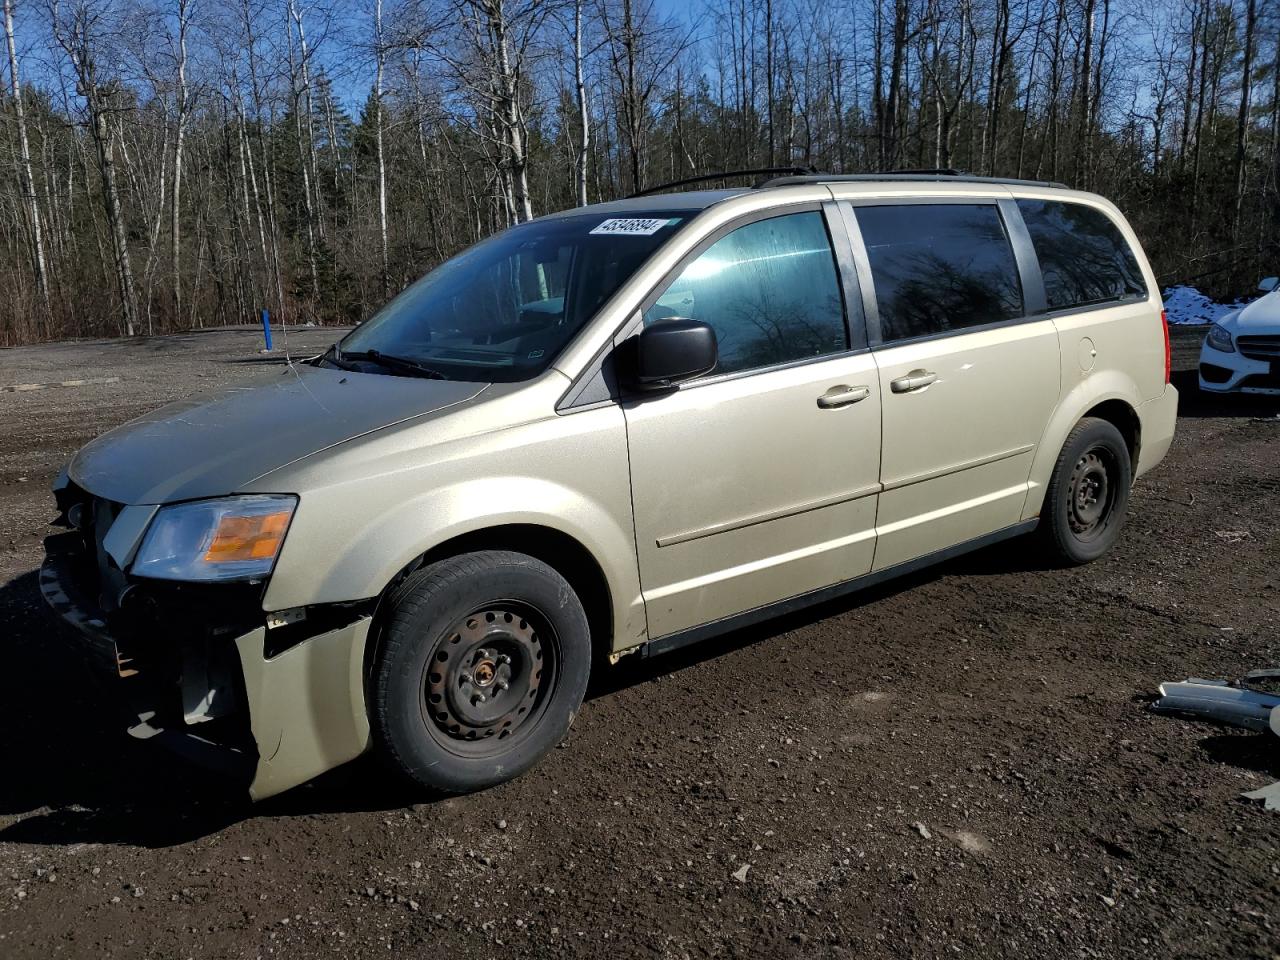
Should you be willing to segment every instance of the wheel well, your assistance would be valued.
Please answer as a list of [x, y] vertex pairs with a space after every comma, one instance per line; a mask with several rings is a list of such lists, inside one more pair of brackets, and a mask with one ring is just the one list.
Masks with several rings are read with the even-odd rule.
[[1087, 411], [1084, 416], [1106, 420], [1118, 429], [1125, 441], [1130, 457], [1132, 468], [1136, 470], [1140, 448], [1141, 434], [1141, 423], [1136, 411], [1125, 401], [1118, 399], [1112, 399], [1099, 404]]
[[[597, 662], [610, 653], [613, 629], [611, 593], [603, 570], [592, 554], [573, 537], [552, 528], [528, 524], [508, 524], [484, 529], [461, 535], [431, 548], [405, 567], [384, 589], [379, 602], [389, 596], [404, 579], [420, 568], [451, 557], [483, 550], [507, 550], [527, 554], [549, 565], [566, 579], [583, 604], [590, 630], [594, 657]], [[376, 641], [368, 645], [365, 658], [366, 676], [376, 653]]]

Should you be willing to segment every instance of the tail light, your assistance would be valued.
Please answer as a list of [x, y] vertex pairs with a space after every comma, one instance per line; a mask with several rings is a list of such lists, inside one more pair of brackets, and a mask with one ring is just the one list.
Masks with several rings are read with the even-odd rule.
[[1171, 347], [1169, 330], [1167, 316], [1167, 312], [1162, 310], [1161, 317], [1164, 347], [1164, 366], [1165, 382], [1167, 386], [1171, 382]]

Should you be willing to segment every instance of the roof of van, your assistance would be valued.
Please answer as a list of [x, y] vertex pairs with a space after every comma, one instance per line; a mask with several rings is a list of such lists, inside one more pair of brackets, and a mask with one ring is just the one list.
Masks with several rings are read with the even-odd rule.
[[656, 192], [593, 204], [547, 215], [553, 217], [568, 216], [588, 212], [592, 213], [642, 215], [648, 212], [699, 211], [729, 198], [758, 191], [789, 186], [858, 183], [872, 184], [877, 183], [965, 184], [1060, 189], [1071, 189], [1064, 183], [1023, 179], [988, 177], [957, 173], [922, 171], [866, 174], [809, 174], [781, 176], [759, 182], [755, 186], [708, 190]]

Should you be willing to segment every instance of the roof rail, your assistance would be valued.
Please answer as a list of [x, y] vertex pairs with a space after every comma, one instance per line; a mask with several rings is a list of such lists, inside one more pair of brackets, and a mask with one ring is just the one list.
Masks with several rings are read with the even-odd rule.
[[778, 175], [799, 176], [818, 175], [814, 167], [784, 166], [723, 171], [695, 176], [660, 184], [637, 191], [627, 196], [627, 200], [665, 191], [675, 187], [739, 176], [765, 176]]
[[1059, 182], [981, 176], [968, 174], [957, 170], [899, 170], [883, 173], [849, 174], [822, 174], [816, 173], [775, 177], [756, 185], [761, 188], [766, 188], [797, 184], [837, 182], [957, 182], [1068, 189], [1067, 185]]

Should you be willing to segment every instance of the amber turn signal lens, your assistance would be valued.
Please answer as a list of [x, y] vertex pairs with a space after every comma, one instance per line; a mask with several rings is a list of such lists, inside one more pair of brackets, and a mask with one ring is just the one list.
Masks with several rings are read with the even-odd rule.
[[291, 518], [291, 511], [281, 511], [269, 514], [250, 516], [224, 516], [220, 521], [216, 532], [204, 558], [206, 562], [214, 563], [265, 559], [272, 558], [278, 553]]

